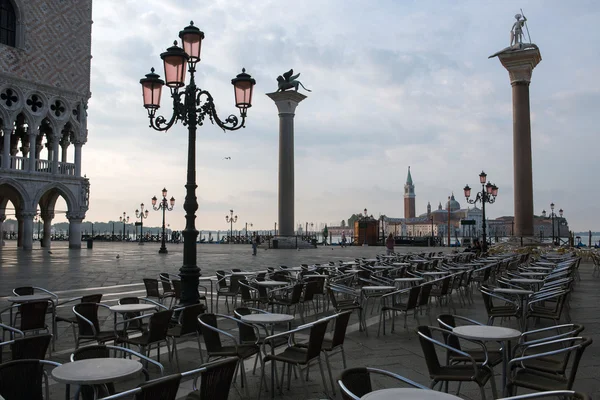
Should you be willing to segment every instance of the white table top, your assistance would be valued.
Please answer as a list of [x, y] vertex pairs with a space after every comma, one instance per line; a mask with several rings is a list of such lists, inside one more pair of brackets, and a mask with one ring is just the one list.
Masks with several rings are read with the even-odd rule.
[[289, 284], [289, 282], [275, 281], [257, 281], [256, 284], [260, 286], [274, 287], [279, 286], [284, 286]]
[[369, 258], [371, 259], [366, 259], [363, 261], [368, 262], [376, 262], [379, 260], [375, 258]]
[[15, 296], [11, 297], [7, 297], [6, 300], [12, 303], [22, 303], [38, 301], [50, 300], [53, 298], [49, 295], [35, 294], [33, 295]]
[[395, 262], [391, 264], [394, 266], [410, 266], [410, 263], [402, 262]]
[[546, 272], [520, 272], [520, 275], [529, 276], [546, 276], [550, 273]]
[[56, 381], [67, 384], [100, 384], [113, 382], [122, 380], [137, 374], [142, 368], [142, 364], [135, 360], [119, 358], [94, 358], [65, 363], [57, 367], [52, 370], [52, 376]]
[[317, 278], [326, 279], [329, 277], [326, 275], [313, 274], [311, 275], [304, 275], [304, 278]]
[[293, 320], [294, 316], [289, 314], [269, 313], [258, 313], [252, 314], [242, 316], [241, 319], [244, 322], [250, 323], [269, 324], [288, 322]]
[[138, 312], [147, 311], [155, 309], [156, 306], [152, 304], [123, 304], [121, 305], [116, 305], [109, 307], [110, 311], [118, 313], [133, 312]]
[[496, 340], [498, 341], [514, 339], [520, 337], [521, 332], [515, 329], [496, 326], [478, 325], [465, 325], [453, 328], [453, 333], [460, 337], [467, 339], [480, 340]]
[[440, 271], [427, 271], [429, 272], [424, 272], [421, 274], [425, 275], [429, 275], [433, 276], [440, 275], [446, 275], [447, 273], [448, 272]]
[[426, 390], [414, 388], [390, 388], [388, 389], [384, 389], [373, 391], [361, 397], [361, 400], [396, 400], [400, 399], [407, 400], [456, 400], [461, 398], [451, 394], [450, 394], [433, 390]]
[[494, 288], [493, 291], [495, 293], [513, 294], [520, 295], [530, 295], [534, 293], [532, 290], [523, 289], [507, 288]]
[[412, 277], [410, 278], [395, 278], [394, 280], [397, 282], [413, 282], [425, 280], [423, 278], [417, 277]]
[[363, 286], [362, 289], [364, 291], [368, 291], [387, 290], [394, 290], [397, 288], [393, 286]]

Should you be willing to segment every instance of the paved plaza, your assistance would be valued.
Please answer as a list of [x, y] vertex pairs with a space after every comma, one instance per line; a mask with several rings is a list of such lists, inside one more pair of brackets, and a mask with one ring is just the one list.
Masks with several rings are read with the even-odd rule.
[[[26, 285], [40, 286], [58, 293], [61, 299], [89, 293], [104, 293], [103, 302], [113, 306], [118, 298], [133, 295], [142, 297], [145, 293], [141, 278], [156, 277], [161, 272], [176, 273], [181, 264], [183, 245], [169, 245], [169, 255], [158, 255], [159, 244], [147, 244], [140, 246], [134, 243], [94, 243], [94, 249], [68, 250], [65, 243], [54, 243], [51, 251], [42, 249], [26, 252], [16, 249], [14, 242], [9, 242], [0, 252], [0, 296], [9, 296], [14, 287]], [[418, 338], [413, 329], [420, 324], [435, 325], [435, 315], [449, 311], [433, 302], [430, 315], [424, 314], [415, 319], [410, 315], [407, 331], [402, 326], [403, 316], [396, 317], [396, 331], [391, 335], [389, 322], [386, 335], [377, 337], [378, 310], [368, 309], [367, 322], [369, 335], [358, 331], [358, 321], [355, 314], [351, 320], [345, 345], [348, 367], [369, 366], [390, 370], [427, 386], [430, 381]], [[384, 247], [321, 247], [309, 250], [262, 250], [253, 258], [250, 245], [206, 245], [198, 245], [198, 262], [204, 276], [214, 275], [215, 270], [237, 268], [248, 270], [260, 270], [281, 265], [293, 266], [374, 256], [383, 252]], [[583, 335], [593, 338], [595, 342], [585, 352], [575, 381], [575, 389], [592, 394], [592, 399], [600, 399], [600, 294], [597, 289], [600, 279], [592, 277], [593, 263], [584, 261], [580, 267], [581, 280], [577, 282], [572, 296], [570, 313], [572, 321], [586, 325]], [[305, 394], [300, 382], [292, 377], [290, 392], [285, 385], [283, 396], [276, 392], [276, 399], [311, 399], [340, 398], [339, 389], [333, 397], [326, 370], [328, 393], [324, 392], [317, 366], [310, 369], [309, 396]], [[61, 324], [58, 329], [58, 344], [50, 359], [66, 363], [75, 346], [69, 325]], [[200, 364], [195, 340], [188, 340], [178, 345], [182, 372], [195, 368]], [[244, 364], [250, 383], [250, 397], [246, 397], [238, 382], [231, 387], [230, 399], [256, 398], [260, 374], [260, 368], [252, 375], [253, 357]], [[486, 322], [487, 316], [480, 294], [474, 291], [474, 304], [462, 306], [456, 300], [457, 314]], [[460, 397], [467, 399], [480, 399], [478, 387], [473, 383], [462, 384]], [[64, 385], [51, 382], [51, 399], [64, 399]], [[343, 370], [341, 356], [331, 358], [334, 379]], [[407, 248], [396, 248], [397, 252], [448, 251], [451, 249]], [[176, 372], [176, 367], [169, 362], [164, 348], [161, 358], [167, 373]], [[136, 380], [117, 384], [117, 390], [130, 389], [142, 381]], [[179, 398], [183, 399], [191, 389], [191, 383], [188, 379], [181, 386]], [[102, 314], [105, 329], [112, 329], [112, 314]], [[376, 380], [374, 388], [396, 385], [392, 382]], [[517, 327], [517, 323], [513, 320], [501, 322], [503, 326]], [[500, 391], [500, 369], [496, 367], [496, 381]], [[68, 316], [70, 308], [61, 308], [57, 313]], [[157, 370], [150, 368], [151, 377], [158, 377]], [[492, 398], [489, 383], [486, 387], [488, 398]], [[220, 302], [219, 311], [226, 312], [226, 307]], [[262, 399], [270, 398], [270, 393], [263, 392]], [[451, 393], [456, 391], [456, 384], [450, 384]], [[0, 307], [8, 305], [1, 297]]]

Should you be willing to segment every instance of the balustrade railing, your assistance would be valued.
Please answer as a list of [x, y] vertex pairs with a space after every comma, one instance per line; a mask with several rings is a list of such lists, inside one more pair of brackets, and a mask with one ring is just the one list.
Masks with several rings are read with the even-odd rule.
[[36, 160], [36, 171], [39, 172], [43, 172], [50, 173], [51, 171], [50, 162], [47, 160], [38, 160], [40, 159]]
[[[10, 169], [15, 170], [27, 171], [29, 168], [29, 157], [9, 156], [10, 160]], [[75, 176], [75, 163], [58, 162], [58, 174], [60, 175]], [[35, 162], [35, 171], [42, 173], [52, 173], [52, 165], [51, 161], [47, 160], [43, 160], [37, 159]], [[3, 164], [2, 159], [4, 155], [0, 154], [0, 169]]]
[[25, 170], [28, 159], [27, 157], [11, 156], [11, 169], [21, 170]]
[[73, 163], [59, 162], [59, 174], [63, 175], [74, 176], [75, 174], [75, 164]]

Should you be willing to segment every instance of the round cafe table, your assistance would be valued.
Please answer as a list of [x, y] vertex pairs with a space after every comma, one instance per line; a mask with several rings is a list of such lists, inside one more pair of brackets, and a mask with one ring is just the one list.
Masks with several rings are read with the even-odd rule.
[[254, 283], [259, 286], [272, 287], [274, 287], [285, 286], [289, 284], [289, 282], [275, 281], [258, 281]]
[[138, 304], [129, 304], [115, 305], [110, 307], [109, 310], [114, 313], [114, 325], [116, 330], [117, 320], [117, 314], [121, 314], [148, 311], [153, 310], [157, 307], [155, 305], [146, 303], [142, 303]]
[[388, 389], [383, 389], [370, 392], [361, 397], [361, 400], [395, 400], [399, 399], [408, 400], [457, 400], [461, 398], [451, 394], [432, 390], [412, 388], [390, 388]]
[[420, 282], [424, 280], [424, 278], [418, 277], [407, 277], [403, 278], [397, 278], [393, 280], [403, 285], [406, 283], [413, 284]]
[[503, 342], [503, 361], [502, 378], [503, 396], [507, 396], [506, 388], [508, 359], [511, 353], [511, 340], [517, 339], [521, 336], [521, 332], [515, 329], [496, 326], [478, 325], [466, 325], [453, 328], [452, 332], [457, 336], [462, 338], [484, 342]]
[[[70, 391], [69, 389], [71, 384], [84, 385], [98, 385], [125, 380], [130, 377], [135, 375], [142, 370], [142, 364], [135, 360], [120, 358], [94, 358], [65, 363], [53, 369], [51, 373], [54, 380], [67, 385], [66, 395], [66, 399], [70, 399]], [[96, 388], [94, 388], [95, 396], [97, 396]]]

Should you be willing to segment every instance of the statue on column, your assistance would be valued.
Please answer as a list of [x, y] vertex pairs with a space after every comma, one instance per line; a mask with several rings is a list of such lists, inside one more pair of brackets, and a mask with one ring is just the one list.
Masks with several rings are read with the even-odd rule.
[[293, 69], [292, 69], [277, 77], [278, 85], [278, 90], [275, 92], [282, 92], [288, 89], [293, 89], [297, 92], [300, 86], [307, 91], [310, 92], [312, 91], [308, 89], [297, 79], [300, 75], [300, 73], [293, 75]]
[[[538, 49], [537, 45], [531, 42], [527, 25], [527, 18], [523, 15], [521, 9], [521, 14], [516, 14], [515, 17], [516, 20], [513, 24], [510, 34], [510, 46], [503, 49], [488, 57], [491, 58], [501, 55], [499, 54], [510, 53], [525, 50], [534, 49]], [[523, 40], [524, 36], [523, 31], [523, 26], [527, 31], [529, 42], [524, 42]]]

